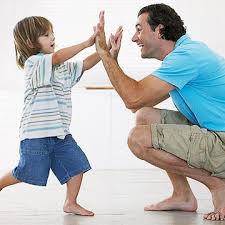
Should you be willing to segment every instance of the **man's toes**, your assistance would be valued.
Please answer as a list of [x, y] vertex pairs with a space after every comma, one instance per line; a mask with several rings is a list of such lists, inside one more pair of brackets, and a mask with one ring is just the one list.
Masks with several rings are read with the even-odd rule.
[[213, 216], [214, 216], [213, 212], [209, 214], [208, 215], [206, 219], [209, 220], [213, 220]]
[[216, 221], [214, 220], [218, 221], [221, 220], [225, 220], [225, 212], [223, 209], [221, 213], [221, 211], [213, 212], [211, 212], [207, 214], [206, 214], [202, 217], [207, 220], [211, 220]]
[[220, 211], [219, 213], [218, 211], [219, 217], [218, 221], [219, 220], [224, 220], [225, 218], [225, 213], [223, 209], [222, 212]]
[[215, 215], [215, 220], [218, 220], [216, 221], [220, 220], [220, 212], [217, 212]]
[[215, 221], [217, 220], [217, 214], [220, 214], [216, 212], [212, 215], [212, 220]]
[[225, 219], [225, 215], [223, 214], [221, 215], [220, 216], [220, 220], [224, 220]]
[[[203, 218], [205, 219], [209, 219], [209, 216], [212, 216], [210, 215], [214, 212], [210, 212], [210, 213], [205, 214]], [[211, 218], [212, 217], [210, 217], [210, 218]]]

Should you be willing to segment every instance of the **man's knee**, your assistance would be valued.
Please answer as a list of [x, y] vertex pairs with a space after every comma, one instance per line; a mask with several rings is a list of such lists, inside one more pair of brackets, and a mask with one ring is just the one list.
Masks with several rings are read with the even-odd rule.
[[141, 108], [141, 109], [137, 111], [136, 116], [136, 124], [139, 125], [149, 125], [153, 123], [160, 123], [160, 110], [158, 109], [156, 109], [152, 107], [145, 107]]
[[140, 127], [135, 127], [133, 128], [132, 128], [128, 136], [128, 140], [127, 142], [130, 149], [135, 156], [142, 160], [144, 160], [144, 157], [146, 149], [144, 147], [143, 149], [143, 144], [141, 140], [141, 134], [142, 134], [139, 128]]

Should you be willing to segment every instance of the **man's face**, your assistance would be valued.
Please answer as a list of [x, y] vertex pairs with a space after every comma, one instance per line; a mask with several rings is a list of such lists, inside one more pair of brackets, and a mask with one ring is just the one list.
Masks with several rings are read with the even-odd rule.
[[136, 31], [133, 37], [132, 36], [132, 41], [136, 43], [140, 48], [141, 46], [141, 57], [144, 58], [155, 58], [158, 52], [159, 40], [158, 36], [159, 36], [157, 29], [157, 27], [155, 31], [153, 31], [147, 21], [148, 15], [148, 13], [143, 13], [138, 17], [136, 25]]

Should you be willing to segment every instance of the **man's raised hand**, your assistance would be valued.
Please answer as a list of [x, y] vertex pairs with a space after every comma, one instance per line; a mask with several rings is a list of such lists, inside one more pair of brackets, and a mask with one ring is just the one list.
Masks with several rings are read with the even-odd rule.
[[106, 40], [104, 28], [104, 11], [100, 11], [99, 16], [99, 22], [95, 28], [94, 28], [96, 32], [96, 42], [95, 40], [96, 49], [100, 56], [105, 53], [108, 52], [108, 47], [106, 43]]
[[110, 51], [111, 56], [115, 59], [117, 60], [118, 55], [120, 50], [122, 37], [122, 33], [123, 31], [122, 26], [119, 26], [119, 27], [116, 32], [115, 35], [111, 34], [109, 39], [108, 46], [108, 47]]

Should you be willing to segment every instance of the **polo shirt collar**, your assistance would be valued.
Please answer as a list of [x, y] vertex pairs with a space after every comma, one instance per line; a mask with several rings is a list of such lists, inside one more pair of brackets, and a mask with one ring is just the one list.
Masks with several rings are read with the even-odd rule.
[[181, 36], [177, 41], [175, 45], [175, 48], [187, 41], [190, 41], [191, 39], [189, 35], [188, 34], [184, 34], [186, 35]]

